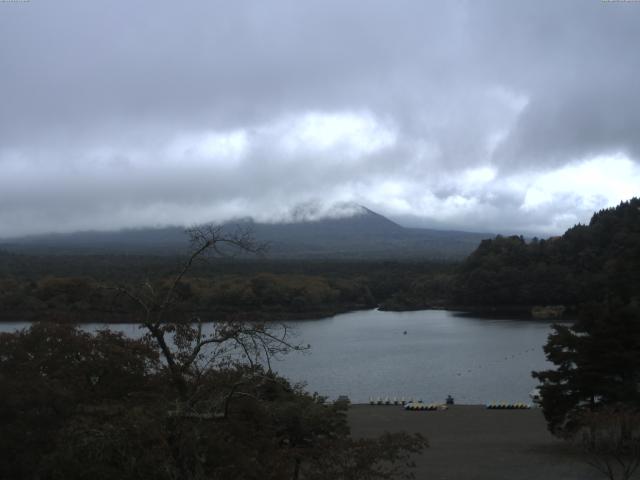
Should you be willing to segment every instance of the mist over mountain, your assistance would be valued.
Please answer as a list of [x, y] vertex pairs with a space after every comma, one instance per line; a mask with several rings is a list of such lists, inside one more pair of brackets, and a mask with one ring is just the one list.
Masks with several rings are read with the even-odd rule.
[[[306, 258], [313, 259], [332, 258], [422, 258], [447, 260], [464, 258], [476, 248], [481, 241], [491, 234], [414, 228], [405, 228], [379, 214], [359, 205], [341, 205], [330, 211], [319, 211], [312, 205], [305, 205], [295, 208], [292, 217], [293, 221], [277, 223], [261, 223], [248, 218], [227, 223], [225, 227], [231, 229], [240, 227], [252, 230], [257, 241], [268, 244], [267, 256], [274, 258]], [[188, 249], [188, 239], [184, 227], [171, 226], [160, 228], [146, 228], [111, 231], [88, 231], [63, 234], [37, 235], [0, 241], [0, 248], [14, 252], [37, 253], [95, 253], [172, 254], [184, 252]]]

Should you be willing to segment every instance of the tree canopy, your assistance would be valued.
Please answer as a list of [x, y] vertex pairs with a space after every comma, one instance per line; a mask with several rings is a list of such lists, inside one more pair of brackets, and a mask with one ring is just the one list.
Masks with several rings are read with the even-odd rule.
[[535, 238], [526, 241], [522, 236], [502, 237], [483, 241], [460, 267], [453, 303], [470, 306], [541, 305], [563, 304], [572, 307], [591, 301], [603, 301], [614, 296], [623, 303], [628, 303], [640, 296], [640, 199], [634, 198], [615, 207], [595, 213], [588, 225], [576, 225], [561, 236], [542, 240]]

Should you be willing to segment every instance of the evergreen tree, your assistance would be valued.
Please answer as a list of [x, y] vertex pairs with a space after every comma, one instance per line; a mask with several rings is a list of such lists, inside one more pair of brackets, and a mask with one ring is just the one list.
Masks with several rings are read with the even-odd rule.
[[571, 435], [581, 426], [584, 413], [598, 410], [605, 406], [623, 404], [633, 407], [640, 406], [640, 309], [635, 305], [617, 306], [592, 305], [584, 308], [579, 322], [571, 327], [556, 325], [544, 349], [549, 361], [556, 365], [556, 370], [533, 372], [533, 376], [541, 381], [542, 408], [550, 430], [557, 435]]
[[544, 240], [533, 239], [527, 242], [521, 236], [499, 237], [483, 241], [476, 250], [460, 266], [454, 291], [454, 303], [459, 305], [492, 307], [515, 305], [530, 307], [537, 305], [565, 305], [569, 310], [589, 301], [605, 302], [608, 297], [615, 296], [625, 303], [640, 301], [640, 198], [634, 198], [613, 208], [602, 210], [594, 214], [588, 225], [577, 225], [566, 231], [564, 235]]

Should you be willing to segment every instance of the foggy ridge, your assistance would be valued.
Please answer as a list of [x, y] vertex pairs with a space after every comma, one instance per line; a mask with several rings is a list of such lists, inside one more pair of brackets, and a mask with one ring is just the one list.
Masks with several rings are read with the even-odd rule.
[[[265, 242], [269, 245], [267, 256], [274, 258], [411, 258], [452, 259], [463, 258], [474, 250], [481, 240], [492, 235], [481, 233], [449, 231], [403, 227], [383, 216], [364, 207], [360, 207], [353, 216], [281, 223], [258, 223], [251, 219], [242, 219], [225, 225], [232, 229], [239, 225], [253, 229], [257, 242]], [[30, 236], [1, 241], [0, 248], [15, 252], [38, 253], [93, 253], [172, 254], [184, 252], [189, 247], [184, 227], [171, 226], [160, 228], [144, 228], [102, 232], [98, 231], [87, 231], [65, 234], [51, 234]]]

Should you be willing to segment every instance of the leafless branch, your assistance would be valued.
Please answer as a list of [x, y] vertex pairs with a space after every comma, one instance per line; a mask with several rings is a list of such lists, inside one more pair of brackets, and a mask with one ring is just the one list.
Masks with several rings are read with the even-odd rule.
[[[174, 321], [167, 321], [165, 317], [172, 311], [177, 300], [177, 290], [196, 261], [211, 252], [218, 256], [227, 256], [238, 253], [260, 254], [265, 251], [266, 245], [257, 243], [249, 226], [239, 226], [231, 232], [221, 226], [209, 225], [202, 225], [190, 228], [186, 232], [190, 239], [191, 251], [185, 262], [165, 288], [156, 288], [147, 278], [137, 289], [121, 286], [112, 289], [133, 301], [144, 313], [143, 325], [159, 347], [174, 381], [181, 393], [188, 397], [186, 393], [188, 378], [197, 379], [201, 375], [202, 359], [205, 368], [210, 367], [215, 357], [224, 362], [222, 355], [228, 354], [231, 362], [235, 361], [230, 350], [223, 345], [233, 345], [244, 353], [247, 362], [253, 367], [264, 357], [268, 370], [271, 371], [271, 357], [292, 350], [305, 350], [303, 346], [295, 345], [289, 340], [287, 327], [281, 324], [279, 333], [261, 324], [249, 324], [242, 322], [220, 322], [213, 325], [213, 332], [205, 334], [201, 320], [197, 318], [195, 324]], [[214, 345], [214, 349], [206, 348]]]

